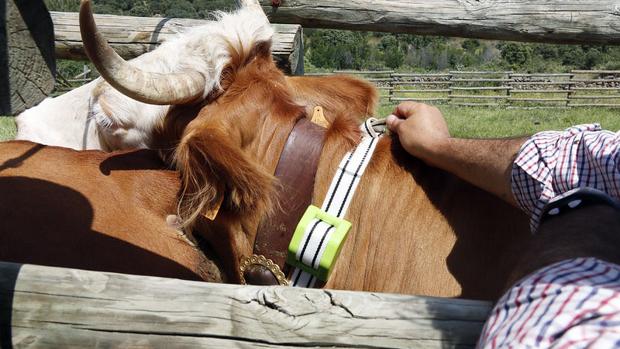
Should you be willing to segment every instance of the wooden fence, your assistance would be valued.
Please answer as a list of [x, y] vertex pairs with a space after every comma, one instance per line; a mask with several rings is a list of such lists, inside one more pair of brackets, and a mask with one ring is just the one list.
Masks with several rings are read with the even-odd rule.
[[259, 0], [273, 23], [296, 23], [308, 28], [321, 28], [378, 31], [415, 34], [466, 37], [486, 39], [535, 42], [584, 44], [589, 45], [595, 44], [616, 45], [620, 44], [620, 28], [617, 24], [620, 7], [617, 1], [609, 0], [581, 1], [549, 0], [542, 1], [514, 0], [471, 1], [459, 0], [359, 0], [353, 1], [331, 0], [297, 0], [279, 1], [280, 6], [273, 6], [273, 0]]
[[[95, 14], [95, 19], [100, 33], [109, 40], [112, 48], [125, 59], [130, 59], [153, 50], [163, 42], [189, 28], [205, 24], [206, 20], [149, 17], [138, 17]], [[301, 25], [293, 24], [273, 24], [274, 32], [272, 51], [273, 56], [279, 67], [289, 74], [298, 75], [303, 74], [303, 37]], [[83, 60], [87, 59], [84, 51], [79, 28], [78, 13], [51, 11], [51, 16], [54, 26], [55, 51], [56, 57], [62, 59]]]
[[259, 287], [217, 284], [151, 277], [7, 263], [0, 262], [0, 348], [51, 347], [55, 348], [130, 347], [279, 348], [445, 348], [473, 348], [490, 309], [488, 302], [388, 294], [280, 287]]
[[374, 83], [381, 92], [382, 104], [393, 104], [403, 101], [413, 101], [460, 106], [518, 108], [531, 108], [620, 107], [620, 71], [612, 70], [574, 70], [568, 73], [536, 73], [530, 74], [507, 71], [452, 71], [444, 73], [399, 73], [392, 71], [335, 71], [331, 73], [315, 73], [306, 75], [328, 75], [342, 73], [358, 75]]

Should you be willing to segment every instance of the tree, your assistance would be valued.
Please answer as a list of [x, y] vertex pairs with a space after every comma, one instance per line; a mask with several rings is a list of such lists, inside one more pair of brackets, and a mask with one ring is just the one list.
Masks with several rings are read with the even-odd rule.
[[383, 50], [383, 60], [386, 66], [390, 68], [395, 69], [401, 66], [404, 62], [405, 54], [402, 49], [396, 36], [392, 35], [387, 35], [382, 37], [379, 47]]
[[501, 57], [503, 58], [505, 62], [514, 68], [522, 68], [526, 66], [531, 60], [532, 56], [532, 47], [527, 44], [508, 42], [510, 43], [503, 43], [498, 45], [500, 52]]
[[590, 49], [589, 49], [585, 55], [584, 63], [583, 64], [580, 68], [585, 69], [591, 69], [600, 64], [603, 60], [603, 54], [598, 49], [594, 48]]
[[475, 39], [467, 39], [462, 42], [461, 47], [465, 50], [470, 52], [473, 53], [478, 50], [481, 46], [481, 44], [479, 40]]
[[321, 68], [344, 69], [361, 69], [369, 56], [370, 48], [365, 34], [360, 32], [356, 32], [336, 30], [317, 30], [310, 36], [309, 53], [309, 59], [314, 66]]

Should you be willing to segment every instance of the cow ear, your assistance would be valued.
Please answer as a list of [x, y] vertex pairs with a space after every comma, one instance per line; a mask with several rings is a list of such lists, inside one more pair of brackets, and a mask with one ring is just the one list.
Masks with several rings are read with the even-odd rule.
[[223, 200], [222, 209], [242, 215], [269, 214], [273, 208], [274, 188], [275, 178], [263, 169], [257, 162], [250, 158], [230, 136], [221, 125], [190, 125], [176, 150], [175, 157], [176, 164], [181, 173], [181, 193], [179, 203], [179, 214], [185, 227], [190, 227], [198, 216], [217, 209]]
[[272, 43], [269, 39], [269, 41], [260, 41], [255, 44], [250, 55], [250, 57], [254, 57], [254, 56], [262, 58], [271, 58], [271, 51]]

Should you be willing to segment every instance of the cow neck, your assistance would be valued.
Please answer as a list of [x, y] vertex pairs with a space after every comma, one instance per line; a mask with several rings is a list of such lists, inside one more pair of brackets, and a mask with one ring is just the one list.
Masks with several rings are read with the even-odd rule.
[[303, 116], [296, 122], [287, 139], [275, 170], [275, 175], [279, 182], [277, 192], [278, 206], [275, 213], [264, 218], [259, 224], [254, 244], [253, 259], [242, 273], [247, 283], [258, 285], [274, 285], [279, 283], [273, 272], [266, 265], [269, 261], [278, 266], [280, 271], [285, 271], [288, 246], [296, 227], [307, 208], [312, 202], [312, 198], [316, 173], [325, 138], [325, 129], [316, 125]]

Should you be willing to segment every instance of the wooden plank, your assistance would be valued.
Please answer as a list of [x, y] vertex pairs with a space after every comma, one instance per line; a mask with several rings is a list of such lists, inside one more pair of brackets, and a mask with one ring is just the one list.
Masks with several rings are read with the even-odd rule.
[[451, 91], [450, 89], [394, 89], [394, 93], [447, 93]]
[[451, 105], [456, 106], [479, 107], [499, 107], [500, 105], [496, 103], [451, 103]]
[[393, 72], [392, 77], [448, 77], [452, 76], [452, 74], [440, 73], [394, 73]]
[[348, 70], [334, 70], [334, 74], [350, 74], [371, 75], [389, 75], [393, 73], [395, 72], [393, 70], [375, 71], [368, 71]]
[[392, 81], [392, 78], [363, 78], [367, 81], [374, 82], [388, 82]]
[[466, 75], [503, 75], [512, 74], [512, 71], [451, 71], [448, 73], [455, 75], [461, 74]]
[[592, 95], [588, 96], [582, 95], [571, 95], [570, 99], [572, 100], [575, 99], [579, 99], [586, 100], [590, 99], [594, 100], [597, 99], [620, 99], [620, 95], [612, 96], [614, 95]]
[[527, 110], [546, 109], [567, 109], [569, 108], [565, 105], [558, 105], [554, 106], [508, 106], [504, 108], [508, 109], [512, 109]]
[[616, 91], [620, 90], [620, 87], [574, 87], [570, 89], [573, 91]]
[[509, 86], [498, 86], [496, 87], [450, 87], [451, 90], [473, 90], [471, 91], [480, 90], [510, 90], [513, 88]]
[[620, 78], [616, 78], [612, 79], [575, 79], [571, 80], [572, 82], [583, 83], [605, 83], [616, 82], [616, 83], [620, 82]]
[[541, 1], [519, 0], [472, 1], [462, 0], [385, 0], [381, 1], [369, 0], [344, 1], [338, 0], [284, 0], [279, 7], [274, 7], [271, 0], [261, 0], [264, 9], [274, 23], [299, 23], [305, 27], [345, 29], [462, 37], [502, 40], [559, 43], [588, 44], [620, 44], [620, 29], [616, 24], [620, 10], [614, 0], [595, 0], [591, 1], [571, 0], [553, 0]]
[[566, 98], [549, 98], [545, 99], [541, 98], [516, 98], [512, 97], [508, 99], [511, 102], [566, 102], [570, 99]]
[[180, 280], [7, 263], [0, 262], [0, 305], [2, 334], [10, 334], [14, 347], [171, 347], [278, 348], [322, 347], [358, 348], [473, 348], [490, 308], [487, 302], [385, 294], [281, 287], [257, 287], [184, 281]]
[[454, 79], [451, 79], [452, 82], [511, 82], [514, 80], [513, 79], [493, 78], [486, 78], [488, 79], [482, 78], [469, 78], [463, 79], [458, 78]]
[[571, 73], [578, 74], [620, 74], [620, 70], [571, 70]]
[[395, 85], [430, 85], [434, 84], [441, 85], [448, 85], [453, 83], [450, 81], [394, 81], [390, 84]]
[[[119, 16], [111, 15], [94, 15], [96, 20], [99, 30], [108, 40], [111, 45], [123, 58], [128, 59], [134, 58], [144, 53], [151, 51], [164, 41], [189, 28], [202, 25], [208, 22], [204, 20], [168, 18]], [[275, 32], [272, 51], [277, 63], [285, 72], [297, 75], [303, 74], [303, 37], [301, 25], [292, 24], [273, 24]], [[56, 58], [86, 60], [87, 58], [84, 52], [79, 29], [78, 13], [64, 12], [51, 12], [55, 30]]]
[[542, 85], [573, 85], [578, 81], [574, 80], [567, 81], [569, 80], [565, 81], [542, 81], [544, 82], [538, 81], [514, 81], [509, 84], [514, 85], [529, 85], [533, 86]]
[[570, 73], [514, 73], [510, 75], [513, 77], [571, 77], [575, 75], [571, 73]]
[[487, 96], [483, 95], [451, 95], [450, 98], [472, 99], [506, 99], [510, 97], [506, 95], [491, 95]]
[[330, 73], [306, 73], [303, 75], [308, 76], [330, 76], [334, 74]]
[[620, 104], [609, 104], [585, 103], [581, 104], [575, 103], [570, 103], [569, 106], [572, 107], [603, 107], [616, 108], [620, 107]]
[[565, 93], [569, 93], [573, 90], [559, 90], [561, 89], [553, 90], [521, 90], [514, 89], [510, 91], [512, 92], [510, 93], [526, 93], [536, 94], [538, 93], [543, 94], [554, 93], [552, 94]]
[[430, 101], [448, 101], [449, 99], [450, 98], [446, 97], [428, 98], [422, 97], [393, 97], [389, 100], [396, 101], [425, 101], [423, 102]]

